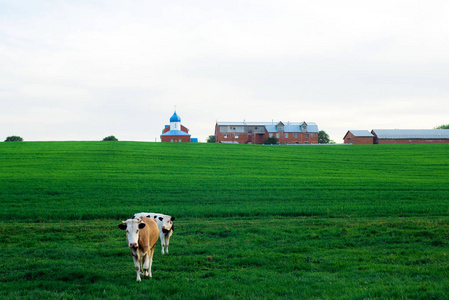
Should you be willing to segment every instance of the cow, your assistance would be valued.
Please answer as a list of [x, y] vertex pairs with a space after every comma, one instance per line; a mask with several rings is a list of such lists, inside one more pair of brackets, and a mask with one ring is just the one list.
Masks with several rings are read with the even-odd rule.
[[141, 281], [140, 274], [151, 277], [153, 276], [151, 270], [155, 246], [158, 239], [159, 231], [156, 221], [153, 219], [142, 217], [143, 218], [129, 219], [118, 225], [119, 229], [126, 230], [126, 235], [127, 241], [134, 263], [137, 276], [137, 282]]
[[173, 222], [175, 219], [175, 217], [163, 214], [157, 213], [147, 213], [143, 212], [141, 213], [137, 213], [131, 218], [135, 218], [144, 217], [151, 218], [157, 221], [158, 226], [159, 230], [159, 236], [161, 241], [162, 253], [163, 255], [164, 253], [168, 254], [168, 250], [169, 242], [170, 238], [174, 231], [174, 226]]

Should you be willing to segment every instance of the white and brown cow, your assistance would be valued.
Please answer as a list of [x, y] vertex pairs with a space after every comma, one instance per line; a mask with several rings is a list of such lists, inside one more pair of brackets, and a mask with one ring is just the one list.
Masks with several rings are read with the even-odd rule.
[[175, 219], [175, 217], [163, 214], [157, 213], [147, 213], [143, 212], [141, 213], [137, 213], [132, 217], [133, 219], [141, 217], [145, 217], [150, 218], [156, 220], [158, 225], [159, 231], [159, 235], [161, 242], [162, 254], [167, 253], [168, 255], [168, 251], [169, 241], [171, 236], [174, 230], [174, 226], [173, 222]]
[[151, 270], [155, 246], [158, 239], [159, 231], [156, 221], [153, 219], [142, 217], [143, 218], [129, 219], [118, 225], [119, 229], [126, 230], [126, 237], [134, 263], [137, 276], [137, 281], [141, 281], [140, 275], [142, 274], [148, 277], [152, 277], [152, 273]]

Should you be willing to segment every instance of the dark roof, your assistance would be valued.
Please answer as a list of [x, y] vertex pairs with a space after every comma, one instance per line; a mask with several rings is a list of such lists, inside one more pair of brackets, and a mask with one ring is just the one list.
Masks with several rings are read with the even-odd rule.
[[167, 132], [162, 134], [161, 136], [189, 136], [191, 135], [183, 131], [179, 130], [171, 130]]
[[372, 129], [372, 133], [376, 135], [378, 139], [449, 139], [449, 129]]
[[[353, 136], [358, 137], [373, 137], [373, 135], [370, 131], [366, 130], [349, 130], [348, 132], [352, 133]], [[347, 133], [345, 136], [346, 137]]]

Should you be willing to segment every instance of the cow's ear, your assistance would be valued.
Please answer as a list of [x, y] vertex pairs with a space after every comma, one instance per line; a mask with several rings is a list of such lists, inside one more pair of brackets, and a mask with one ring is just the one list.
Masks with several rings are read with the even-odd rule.
[[126, 230], [127, 226], [126, 224], [120, 224], [119, 223], [118, 228], [122, 230]]
[[138, 225], [139, 229], [143, 229], [146, 225], [145, 223], [141, 223]]
[[175, 219], [176, 218], [172, 216], [171, 219], [171, 221], [174, 221]]

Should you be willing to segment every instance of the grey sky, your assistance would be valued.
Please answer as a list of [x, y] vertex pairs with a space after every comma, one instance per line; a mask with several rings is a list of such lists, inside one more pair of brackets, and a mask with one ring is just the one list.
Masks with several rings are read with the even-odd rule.
[[338, 143], [349, 129], [398, 128], [431, 128], [449, 122], [449, 1], [344, 1], [327, 0], [303, 1], [266, 0], [248, 1], [176, 1], [50, 1], [0, 0], [0, 141], [11, 135], [21, 135], [26, 141], [55, 140], [98, 140], [113, 134], [120, 140], [157, 141], [175, 106], [184, 126], [189, 128], [192, 136], [204, 141], [213, 134], [215, 121], [314, 121]]

